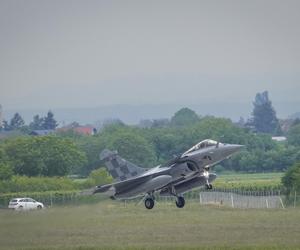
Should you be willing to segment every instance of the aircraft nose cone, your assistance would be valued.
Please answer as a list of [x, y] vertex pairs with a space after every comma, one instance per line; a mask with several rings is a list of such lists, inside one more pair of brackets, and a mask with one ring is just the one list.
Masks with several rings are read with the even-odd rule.
[[232, 145], [235, 150], [237, 151], [246, 146], [243, 145], [235, 144], [233, 145]]
[[231, 145], [227, 145], [227, 151], [229, 155], [230, 155], [240, 150], [240, 149], [244, 147], [244, 145], [234, 144], [229, 144]]

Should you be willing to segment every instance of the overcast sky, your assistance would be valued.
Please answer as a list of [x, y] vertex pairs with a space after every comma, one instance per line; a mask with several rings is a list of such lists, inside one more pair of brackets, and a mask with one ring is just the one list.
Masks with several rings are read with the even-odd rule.
[[18, 0], [0, 0], [0, 102], [5, 109], [77, 107], [92, 107], [116, 104], [178, 104], [183, 105], [215, 102], [252, 102], [256, 93], [268, 90], [273, 103], [300, 102], [300, 1], [253, 1], [211, 1], [110, 1]]

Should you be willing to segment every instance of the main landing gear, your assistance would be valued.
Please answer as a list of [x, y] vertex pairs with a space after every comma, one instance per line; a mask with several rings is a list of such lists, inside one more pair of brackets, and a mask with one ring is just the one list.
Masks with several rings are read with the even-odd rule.
[[[155, 199], [153, 195], [149, 195], [145, 198], [144, 203], [146, 208], [148, 209], [152, 209], [154, 207], [155, 203]], [[176, 200], [175, 203], [178, 208], [183, 208], [185, 205], [185, 200], [183, 196], [181, 196], [173, 195], [176, 196]]]
[[183, 208], [185, 204], [185, 201], [184, 197], [180, 196], [178, 196], [176, 202], [175, 202], [177, 207], [179, 208]]
[[154, 199], [151, 197], [149, 197], [145, 199], [144, 204], [145, 202], [145, 207], [148, 209], [152, 209], [154, 206]]
[[171, 186], [169, 190], [169, 191], [172, 195], [176, 197], [176, 199], [175, 203], [178, 208], [183, 208], [185, 205], [185, 200], [183, 196], [177, 194], [176, 190], [175, 190], [174, 186]]
[[154, 194], [155, 193], [151, 192], [147, 194], [144, 201], [145, 206], [147, 209], [151, 209], [153, 208], [155, 204], [155, 199]]

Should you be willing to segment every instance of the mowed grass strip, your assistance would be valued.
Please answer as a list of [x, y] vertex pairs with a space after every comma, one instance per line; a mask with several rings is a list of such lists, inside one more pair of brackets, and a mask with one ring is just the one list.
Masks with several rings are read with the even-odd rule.
[[186, 207], [182, 209], [175, 208], [175, 204], [162, 202], [157, 204], [153, 210], [146, 210], [143, 205], [137, 206], [133, 203], [128, 203], [124, 207], [124, 203], [115, 201], [105, 201], [98, 204], [49, 208], [42, 211], [19, 212], [0, 210], [0, 249], [300, 249], [300, 209], [270, 210], [265, 209], [259, 210], [252, 209], [247, 210], [210, 206], [201, 206], [197, 203], [187, 203]]
[[282, 188], [281, 179], [283, 177], [284, 173], [257, 173], [245, 174], [247, 173], [240, 174], [236, 173], [232, 174], [224, 174], [220, 173], [217, 178], [215, 182], [213, 184], [215, 188], [239, 189], [241, 188], [251, 190], [254, 188], [257, 190], [266, 190], [264, 189], [273, 190], [271, 189], [277, 190]]

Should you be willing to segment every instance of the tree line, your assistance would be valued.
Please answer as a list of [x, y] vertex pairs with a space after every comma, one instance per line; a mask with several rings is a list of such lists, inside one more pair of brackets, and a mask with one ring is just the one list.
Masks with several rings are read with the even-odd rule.
[[[276, 116], [276, 112], [266, 90], [264, 92], [256, 94], [253, 104], [253, 111], [250, 118], [245, 122], [241, 117], [240, 124], [242, 126], [251, 129], [252, 132], [265, 133], [275, 135], [281, 135], [282, 131], [280, 127], [279, 120]], [[29, 125], [26, 125], [23, 118], [19, 113], [15, 113], [9, 122], [4, 120], [0, 130], [8, 131], [15, 130], [19, 130], [27, 132], [31, 130], [54, 130], [58, 125], [57, 121], [54, 119], [54, 115], [52, 111], [49, 111], [45, 117], [40, 117], [37, 113], [33, 118]], [[194, 111], [187, 108], [182, 108], [173, 116], [171, 120], [167, 119], [141, 120], [140, 125], [141, 127], [154, 128], [158, 127], [179, 126], [184, 126], [199, 121], [199, 116]], [[124, 125], [124, 123], [118, 119], [110, 121], [106, 125], [111, 123]], [[77, 122], [73, 122], [74, 124], [78, 124]]]
[[3, 123], [2, 127], [0, 127], [0, 130], [7, 131], [20, 130], [26, 132], [30, 131], [31, 130], [54, 130], [58, 125], [57, 121], [54, 119], [54, 115], [52, 111], [48, 111], [47, 115], [45, 117], [41, 117], [38, 115], [34, 115], [32, 123], [31, 121], [29, 125], [26, 125], [24, 120], [20, 114], [18, 112], [14, 114], [12, 118], [8, 121], [4, 120]]
[[[10, 178], [14, 175], [37, 176], [63, 176], [73, 174], [87, 176], [94, 170], [103, 166], [98, 154], [105, 148], [118, 151], [121, 156], [145, 168], [151, 167], [162, 164], [184, 152], [193, 145], [202, 140], [209, 138], [226, 143], [242, 144], [246, 146], [242, 151], [214, 168], [218, 172], [225, 171], [260, 172], [285, 171], [300, 161], [300, 122], [296, 120], [287, 133], [287, 142], [277, 142], [273, 140], [271, 130], [267, 133], [259, 133], [250, 126], [238, 126], [229, 119], [209, 116], [201, 117], [187, 107], [176, 112], [171, 119], [157, 120], [147, 123], [147, 126], [129, 126], [121, 122], [107, 124], [101, 131], [93, 136], [79, 134], [71, 130], [40, 137], [34, 137], [26, 135], [15, 138], [9, 138], [5, 140], [0, 140], [0, 179], [5, 180]], [[273, 132], [278, 131], [278, 127], [274, 125], [274, 117], [268, 121], [272, 124]], [[266, 104], [267, 95], [261, 101], [258, 97], [257, 105]], [[36, 125], [41, 124], [46, 121], [46, 117], [41, 120], [36, 117]], [[53, 114], [47, 115], [54, 120]], [[274, 115], [273, 109], [267, 108]]]
[[118, 151], [121, 156], [143, 167], [151, 167], [164, 163], [183, 152], [198, 142], [208, 138], [227, 143], [244, 144], [245, 149], [215, 168], [219, 171], [226, 170], [231, 171], [254, 172], [284, 171], [300, 159], [300, 145], [299, 140], [293, 140], [300, 136], [299, 124], [292, 127], [289, 132], [287, 142], [279, 143], [272, 140], [271, 135], [265, 134], [256, 134], [245, 128], [238, 127], [228, 119], [212, 117], [204, 117], [183, 126], [169, 126], [150, 128], [143, 128], [121, 124], [112, 124], [107, 126], [99, 133], [93, 136], [82, 135], [72, 131], [58, 132], [53, 135], [37, 137], [29, 136], [22, 136], [1, 141], [0, 146], [1, 169], [11, 169], [13, 174], [33, 176], [61, 176], [69, 174], [78, 174], [87, 175], [93, 170], [103, 165], [99, 159], [99, 153], [105, 148]]

